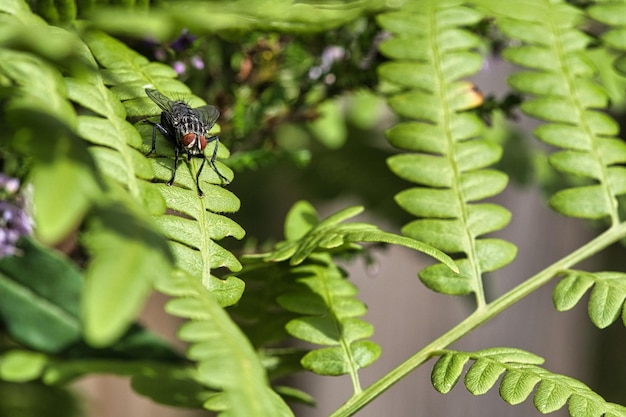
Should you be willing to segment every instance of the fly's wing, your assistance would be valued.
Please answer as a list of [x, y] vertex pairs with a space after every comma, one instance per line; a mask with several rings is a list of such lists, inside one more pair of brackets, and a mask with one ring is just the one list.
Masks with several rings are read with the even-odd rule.
[[165, 96], [155, 89], [150, 89], [146, 88], [145, 91], [149, 98], [153, 101], [164, 111], [168, 113], [172, 113], [172, 100]]
[[219, 117], [220, 113], [218, 109], [211, 105], [207, 105], [199, 107], [192, 110], [196, 113], [206, 126], [207, 131], [211, 129]]

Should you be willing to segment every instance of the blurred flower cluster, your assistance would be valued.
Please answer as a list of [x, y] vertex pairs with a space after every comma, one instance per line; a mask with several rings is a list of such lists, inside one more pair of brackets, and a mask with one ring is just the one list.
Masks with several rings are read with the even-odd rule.
[[198, 70], [204, 69], [205, 63], [196, 50], [195, 43], [197, 37], [189, 32], [185, 29], [177, 39], [168, 44], [157, 44], [154, 53], [156, 59], [163, 62], [171, 62], [172, 68], [180, 75], [185, 74], [190, 66]]
[[20, 192], [20, 184], [18, 179], [10, 177], [0, 173], [0, 258], [18, 253], [16, 245], [20, 237], [32, 234], [32, 221], [25, 209], [24, 198]]

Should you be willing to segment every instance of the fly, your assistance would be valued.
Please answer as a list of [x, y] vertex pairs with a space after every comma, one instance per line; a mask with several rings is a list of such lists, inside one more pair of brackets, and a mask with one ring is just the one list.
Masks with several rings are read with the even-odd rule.
[[192, 108], [185, 102], [178, 100], [171, 100], [156, 90], [147, 88], [145, 91], [149, 98], [157, 104], [162, 111], [160, 123], [149, 121], [153, 126], [151, 150], [145, 156], [152, 154], [156, 149], [156, 130], [175, 144], [175, 158], [173, 172], [171, 178], [167, 183], [168, 187], [173, 184], [178, 166], [178, 160], [181, 153], [186, 151], [189, 161], [194, 157], [203, 159], [195, 178], [198, 195], [202, 198], [204, 194], [199, 185], [199, 178], [207, 159], [204, 153], [205, 146], [212, 142], [216, 142], [209, 164], [222, 181], [228, 184], [228, 180], [218, 169], [215, 164], [219, 141], [218, 135], [207, 136], [220, 114], [219, 110], [211, 104], [196, 108]]

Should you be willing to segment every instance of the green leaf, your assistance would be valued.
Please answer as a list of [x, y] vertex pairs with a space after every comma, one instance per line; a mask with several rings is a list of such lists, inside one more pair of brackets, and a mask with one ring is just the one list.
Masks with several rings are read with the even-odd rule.
[[[171, 270], [172, 256], [162, 237], [146, 220], [135, 215], [121, 205], [112, 204], [106, 207], [102, 207], [90, 221], [85, 236], [85, 244], [94, 256], [87, 269], [86, 283], [83, 295], [83, 304], [85, 331], [85, 337], [89, 343], [95, 346], [105, 346], [116, 340], [128, 327], [138, 313], [148, 295], [154, 281], [168, 276]], [[111, 305], [115, 305], [116, 309], [111, 309]]]
[[533, 402], [538, 411], [544, 414], [550, 413], [558, 410], [563, 407], [569, 398], [572, 392], [564, 385], [557, 381], [547, 380], [543, 379], [539, 384], [536, 391]]
[[620, 273], [598, 273], [597, 275], [602, 279], [596, 283], [591, 293], [589, 303], [589, 315], [593, 323], [600, 328], [606, 328], [618, 318], [624, 306], [624, 301], [626, 298], [626, 274]]
[[446, 394], [456, 385], [462, 374], [464, 366], [469, 360], [471, 356], [460, 353], [456, 353], [452, 354], [446, 354], [437, 360], [431, 374], [431, 381], [435, 389], [442, 394]]
[[[70, 129], [57, 119], [44, 113], [28, 110], [13, 110], [7, 118], [18, 133], [11, 138], [11, 143], [21, 154], [34, 158], [34, 164], [30, 172], [29, 180], [33, 187], [33, 204], [38, 208], [33, 214], [39, 239], [47, 243], [54, 243], [64, 237], [79, 224], [95, 197], [101, 193], [104, 187], [91, 157], [83, 144]], [[46, 130], [46, 135], [41, 135], [40, 129]]]
[[[182, 272], [177, 272], [173, 277], [158, 281], [158, 289], [167, 294], [194, 301], [182, 304], [178, 301], [165, 307], [167, 311], [191, 320], [184, 325], [179, 334], [181, 339], [192, 344], [187, 354], [190, 359], [198, 363], [198, 380], [203, 384], [214, 389], [222, 391], [224, 395], [218, 404], [234, 415], [275, 416], [292, 416], [291, 411], [269, 387], [266, 374], [254, 350], [249, 342], [220, 306], [212, 294], [204, 287], [200, 281]], [[204, 405], [215, 409], [216, 403], [209, 399]]]
[[421, 270], [418, 275], [421, 281], [429, 288], [434, 291], [452, 295], [466, 295], [472, 293], [474, 289], [473, 279], [471, 279], [471, 273], [468, 269], [470, 264], [465, 260], [461, 260], [456, 262], [457, 267], [459, 268], [460, 272], [456, 274], [448, 268], [442, 264], [438, 264], [432, 265]]
[[506, 368], [500, 364], [491, 360], [487, 360], [477, 359], [467, 372], [464, 379], [464, 382], [468, 390], [474, 395], [480, 395], [484, 394], [493, 387], [501, 375], [505, 372]]
[[588, 290], [593, 287], [588, 304], [588, 312], [593, 323], [600, 328], [606, 328], [615, 321], [624, 310], [626, 295], [626, 274], [619, 272], [600, 272], [592, 273], [574, 270], [564, 271], [565, 276], [554, 289], [553, 300], [557, 310], [564, 311], [573, 308]]
[[553, 302], [557, 311], [566, 311], [572, 309], [580, 300], [590, 287], [591, 288], [594, 284], [594, 280], [592, 274], [589, 274], [582, 271], [566, 271], [565, 277], [558, 283], [553, 292]]
[[517, 247], [513, 244], [507, 241], [500, 239], [488, 238], [490, 239], [480, 239], [475, 241], [476, 249], [476, 253], [479, 260], [479, 264], [482, 271], [487, 272], [493, 271], [504, 267], [515, 259], [517, 252]]
[[54, 252], [44, 248], [29, 238], [22, 238], [19, 243], [20, 255], [0, 258], [0, 292], [2, 299], [0, 306], [0, 316], [10, 335], [25, 346], [45, 352], [57, 353], [81, 339], [81, 324], [79, 318], [79, 300], [83, 278], [74, 265]]
[[552, 373], [538, 366], [543, 362], [542, 358], [519, 349], [502, 347], [473, 352], [445, 351], [435, 364], [431, 377], [434, 387], [441, 393], [448, 393], [459, 379], [468, 360], [473, 359], [474, 363], [467, 370], [464, 380], [467, 389], [474, 395], [482, 395], [494, 386], [502, 375], [499, 390], [500, 396], [510, 404], [520, 404], [535, 390], [533, 401], [537, 410], [545, 414], [561, 409], [569, 400], [569, 411], [572, 416], [585, 416], [622, 415], [626, 408], [609, 403], [582, 383], [572, 378]]
[[[516, 64], [533, 70], [513, 74], [508, 81], [519, 92], [535, 96], [522, 104], [521, 108], [526, 114], [547, 122], [535, 130], [536, 136], [544, 142], [565, 149], [550, 156], [550, 164], [561, 172], [594, 180], [594, 186], [585, 180], [576, 187], [556, 192], [549, 201], [553, 209], [567, 216], [591, 219], [609, 218], [612, 224], [619, 222], [618, 205], [615, 197], [625, 191], [624, 177], [617, 173], [615, 178], [610, 174], [613, 164], [623, 164], [626, 160], [620, 157], [606, 158], [606, 153], [601, 150], [603, 142], [613, 140], [619, 129], [617, 124], [605, 110], [609, 105], [608, 94], [595, 80], [596, 70], [592, 61], [585, 58], [585, 53], [591, 40], [590, 36], [578, 29], [581, 13], [580, 9], [566, 4], [531, 2], [537, 9], [533, 11], [529, 8], [527, 19], [520, 20], [515, 14], [501, 20], [502, 30], [519, 43], [503, 51], [504, 58]], [[597, 8], [591, 7], [590, 11], [606, 18], [601, 5]]]
[[430, 289], [452, 295], [467, 294], [477, 290], [478, 303], [483, 303], [481, 274], [500, 268], [513, 260], [517, 252], [513, 245], [497, 240], [477, 240], [478, 236], [500, 230], [508, 223], [511, 214], [495, 205], [472, 205], [472, 203], [499, 194], [507, 185], [508, 177], [501, 172], [486, 168], [499, 161], [503, 151], [500, 146], [482, 138], [484, 124], [473, 114], [466, 111], [480, 105], [483, 99], [476, 92], [472, 84], [459, 79], [475, 74], [482, 66], [481, 57], [473, 51], [479, 44], [477, 37], [463, 26], [480, 19], [480, 14], [457, 3], [428, 1], [421, 7], [413, 7], [408, 3], [401, 9], [378, 15], [378, 23], [393, 36], [381, 44], [380, 49], [390, 60], [380, 65], [378, 71], [381, 79], [391, 85], [393, 93], [387, 102], [397, 115], [407, 119], [387, 131], [386, 135], [391, 144], [409, 152], [391, 156], [387, 161], [389, 168], [398, 176], [418, 185], [398, 193], [395, 198], [398, 204], [417, 219], [402, 228], [404, 234], [455, 256], [461, 273], [457, 276], [437, 266], [426, 267], [420, 274], [420, 278]]
[[40, 353], [21, 350], [11, 350], [3, 353], [0, 357], [0, 379], [11, 382], [26, 382], [38, 378], [41, 374], [48, 360], [46, 356]]
[[380, 355], [381, 351], [378, 345], [369, 341], [359, 341], [350, 345], [349, 357], [345, 350], [339, 347], [333, 347], [318, 349], [307, 353], [302, 359], [302, 365], [307, 369], [319, 375], [336, 376], [343, 375], [351, 372], [350, 362], [358, 368], [366, 367], [376, 361]]
[[568, 216], [595, 219], [603, 218], [610, 215], [613, 210], [613, 201], [607, 201], [606, 189], [600, 185], [590, 185], [562, 190], [553, 195], [549, 201], [550, 206], [556, 210]]
[[149, 367], [145, 366], [149, 372], [144, 372], [133, 375], [131, 381], [131, 386], [134, 391], [139, 394], [148, 397], [152, 400], [161, 404], [178, 407], [200, 408], [210, 395], [205, 388], [194, 379], [195, 372], [187, 367], [155, 364]]
[[532, 353], [517, 348], [503, 347], [496, 347], [494, 348], [489, 348], [481, 350], [475, 352], [475, 354], [481, 357], [501, 362], [512, 362], [520, 364], [539, 365], [543, 364], [544, 359]]
[[[358, 214], [364, 209], [359, 206], [351, 207], [341, 210], [325, 219], [318, 221], [316, 212], [306, 203], [300, 202], [289, 212], [288, 221], [285, 227], [286, 233], [301, 237], [296, 240], [281, 242], [273, 252], [264, 255], [266, 261], [279, 262], [290, 258], [290, 264], [295, 266], [301, 263], [315, 252], [321, 249], [333, 249], [341, 247], [352, 247], [351, 245], [358, 242], [377, 242], [397, 244], [420, 251], [442, 262], [454, 271], [458, 271], [453, 262], [448, 256], [431, 246], [415, 240], [382, 231], [373, 225], [358, 223], [339, 224], [345, 220]], [[292, 227], [296, 227], [295, 231]]]
[[322, 144], [331, 149], [337, 149], [344, 145], [347, 138], [347, 127], [345, 123], [345, 119], [342, 114], [340, 102], [336, 100], [327, 100], [318, 106], [319, 117], [308, 124], [309, 129]]
[[512, 405], [518, 404], [526, 400], [530, 395], [537, 384], [542, 379], [537, 375], [520, 371], [511, 370], [503, 376], [499, 391], [500, 396], [508, 403]]
[[[365, 305], [356, 298], [357, 288], [345, 279], [345, 273], [334, 264], [330, 254], [319, 250], [344, 246], [351, 241], [408, 239], [393, 235], [388, 236], [369, 225], [360, 223], [343, 225], [339, 222], [359, 213], [363, 208], [357, 207], [345, 209], [321, 221], [317, 221], [317, 215], [309, 203], [299, 202], [291, 209], [284, 229], [291, 235], [300, 239], [278, 243], [274, 252], [268, 255], [262, 255], [257, 259], [281, 265], [280, 279], [272, 287], [275, 299], [282, 308], [298, 315], [285, 323], [285, 328], [289, 334], [301, 340], [329, 347], [313, 350], [302, 357], [301, 362], [303, 367], [321, 375], [335, 375], [350, 374], [356, 392], [360, 390], [357, 372], [360, 368], [368, 366], [380, 356], [380, 349], [376, 344], [362, 339], [370, 337], [373, 333], [373, 326], [358, 318], [366, 313]], [[269, 313], [277, 310], [266, 303], [265, 308], [270, 308]], [[275, 291], [282, 285], [284, 290]], [[276, 271], [269, 276], [278, 276]], [[285, 282], [293, 283], [285, 287]], [[294, 265], [295, 257], [299, 262]]]

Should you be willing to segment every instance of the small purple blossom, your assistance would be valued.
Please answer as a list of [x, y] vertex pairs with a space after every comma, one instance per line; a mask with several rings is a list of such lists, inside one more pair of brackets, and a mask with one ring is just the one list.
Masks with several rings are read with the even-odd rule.
[[176, 61], [172, 64], [172, 68], [176, 71], [176, 73], [180, 75], [184, 73], [186, 69], [186, 66], [184, 62], [180, 61]]
[[9, 177], [5, 175], [0, 173], [0, 189], [1, 189], [10, 194], [15, 194], [19, 188], [20, 183], [18, 179], [16, 178]]
[[173, 50], [177, 52], [181, 52], [189, 48], [197, 38], [196, 36], [189, 33], [187, 29], [184, 29], [180, 37], [173, 42], [170, 45]]
[[0, 257], [17, 254], [16, 244], [21, 236], [32, 234], [32, 225], [29, 217], [20, 203], [21, 196], [17, 195], [19, 188], [19, 180], [12, 178], [0, 173], [0, 188], [4, 199], [0, 201]]
[[204, 69], [205, 65], [205, 64], [201, 57], [197, 55], [195, 55], [191, 57], [191, 62], [192, 66], [198, 70], [200, 70]]

